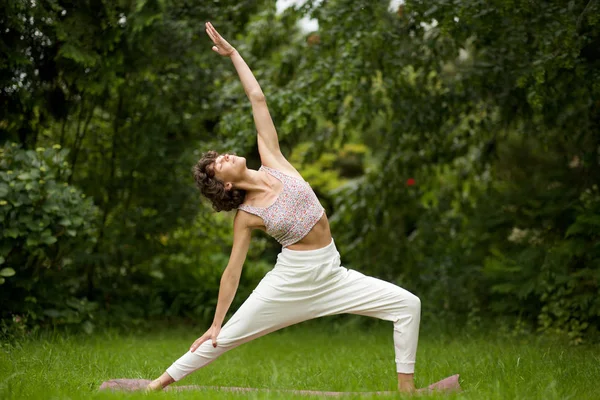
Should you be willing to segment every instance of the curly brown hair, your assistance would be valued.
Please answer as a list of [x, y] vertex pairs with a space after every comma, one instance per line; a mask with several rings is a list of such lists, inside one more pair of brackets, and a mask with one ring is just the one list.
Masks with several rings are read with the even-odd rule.
[[215, 177], [214, 172], [214, 162], [220, 154], [215, 151], [209, 151], [203, 154], [201, 158], [192, 169], [195, 182], [203, 195], [211, 201], [213, 207], [217, 212], [222, 211], [229, 211], [233, 209], [237, 209], [243, 202], [246, 194], [246, 190], [236, 189], [226, 190], [224, 183]]

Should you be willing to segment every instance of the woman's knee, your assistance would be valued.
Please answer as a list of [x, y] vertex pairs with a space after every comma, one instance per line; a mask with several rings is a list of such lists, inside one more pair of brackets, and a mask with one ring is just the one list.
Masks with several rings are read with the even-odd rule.
[[411, 301], [412, 303], [412, 307], [415, 311], [415, 312], [420, 314], [421, 308], [421, 302], [420, 298], [415, 295], [414, 294]]
[[395, 305], [393, 315], [394, 319], [393, 320], [396, 330], [402, 330], [411, 325], [418, 327], [420, 323], [421, 305], [420, 298], [403, 289], [401, 289]]
[[411, 293], [407, 292], [409, 294], [405, 296], [404, 297], [402, 303], [403, 303], [404, 309], [414, 316], [420, 316], [421, 308], [421, 303], [420, 298], [415, 295]]

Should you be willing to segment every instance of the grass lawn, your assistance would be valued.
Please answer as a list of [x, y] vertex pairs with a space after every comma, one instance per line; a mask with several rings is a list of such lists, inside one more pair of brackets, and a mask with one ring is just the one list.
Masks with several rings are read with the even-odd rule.
[[[160, 327], [148, 333], [123, 335], [113, 332], [99, 332], [91, 336], [70, 336], [48, 333], [0, 348], [0, 399], [88, 399], [147, 398], [208, 399], [306, 399], [315, 397], [273, 392], [232, 393], [213, 390], [153, 393], [128, 393], [97, 391], [99, 385], [106, 380], [116, 378], [156, 378], [191, 345], [204, 329]], [[194, 373], [175, 385], [211, 385], [282, 389], [296, 389], [338, 391], [378, 391], [395, 390], [396, 381], [391, 323], [377, 322], [368, 330], [358, 328], [349, 318], [329, 324], [324, 320], [307, 322], [269, 335], [235, 349], [205, 368]], [[422, 324], [415, 382], [420, 387], [459, 372], [464, 393], [456, 394], [421, 395], [417, 398], [472, 399], [600, 399], [600, 348], [596, 345], [572, 347], [561, 342], [535, 336], [507, 337], [497, 334], [454, 335], [433, 333]], [[376, 396], [376, 398], [407, 398], [400, 395]], [[371, 398], [375, 396], [351, 395], [342, 398]]]

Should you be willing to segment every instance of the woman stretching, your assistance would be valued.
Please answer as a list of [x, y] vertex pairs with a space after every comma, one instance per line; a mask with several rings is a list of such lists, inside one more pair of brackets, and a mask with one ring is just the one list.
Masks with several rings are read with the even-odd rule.
[[[247, 169], [245, 158], [228, 154], [219, 154], [213, 151], [206, 153], [194, 168], [195, 180], [201, 191], [212, 203], [216, 211], [238, 209], [234, 221], [234, 239], [229, 261], [222, 275], [214, 320], [210, 328], [190, 346], [189, 351], [171, 365], [164, 374], [149, 384], [148, 389], [160, 389], [207, 365], [224, 353], [244, 343], [290, 325], [314, 318], [343, 313], [359, 314], [392, 321], [399, 392], [413, 392], [415, 388], [413, 376], [415, 365], [420, 319], [420, 301], [418, 297], [395, 285], [341, 266], [340, 256], [332, 238], [327, 217], [311, 187], [281, 153], [277, 133], [260, 86], [242, 57], [215, 29], [210, 23], [206, 23], [206, 32], [215, 44], [212, 49], [220, 55], [231, 58], [251, 104], [258, 137], [258, 147], [262, 164], [259, 170]], [[267, 273], [253, 292], [226, 324], [222, 324], [236, 292], [251, 239], [253, 229], [263, 229], [283, 246], [273, 269]]]

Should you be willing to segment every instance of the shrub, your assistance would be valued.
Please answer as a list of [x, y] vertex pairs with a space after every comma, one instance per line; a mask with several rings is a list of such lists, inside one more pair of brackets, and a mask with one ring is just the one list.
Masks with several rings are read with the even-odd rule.
[[[68, 150], [56, 145], [49, 149], [24, 150], [14, 143], [7, 143], [0, 151], [0, 222], [2, 226], [0, 233], [0, 302], [2, 306], [0, 314], [5, 330], [13, 324], [35, 326], [49, 322], [57, 324], [79, 324], [89, 319], [94, 306], [86, 302], [81, 292], [84, 285], [81, 272], [85, 267], [86, 257], [95, 241], [95, 220], [98, 214], [96, 206], [79, 189], [68, 184], [66, 180], [70, 175], [67, 159]], [[92, 326], [86, 324], [88, 331]]]

